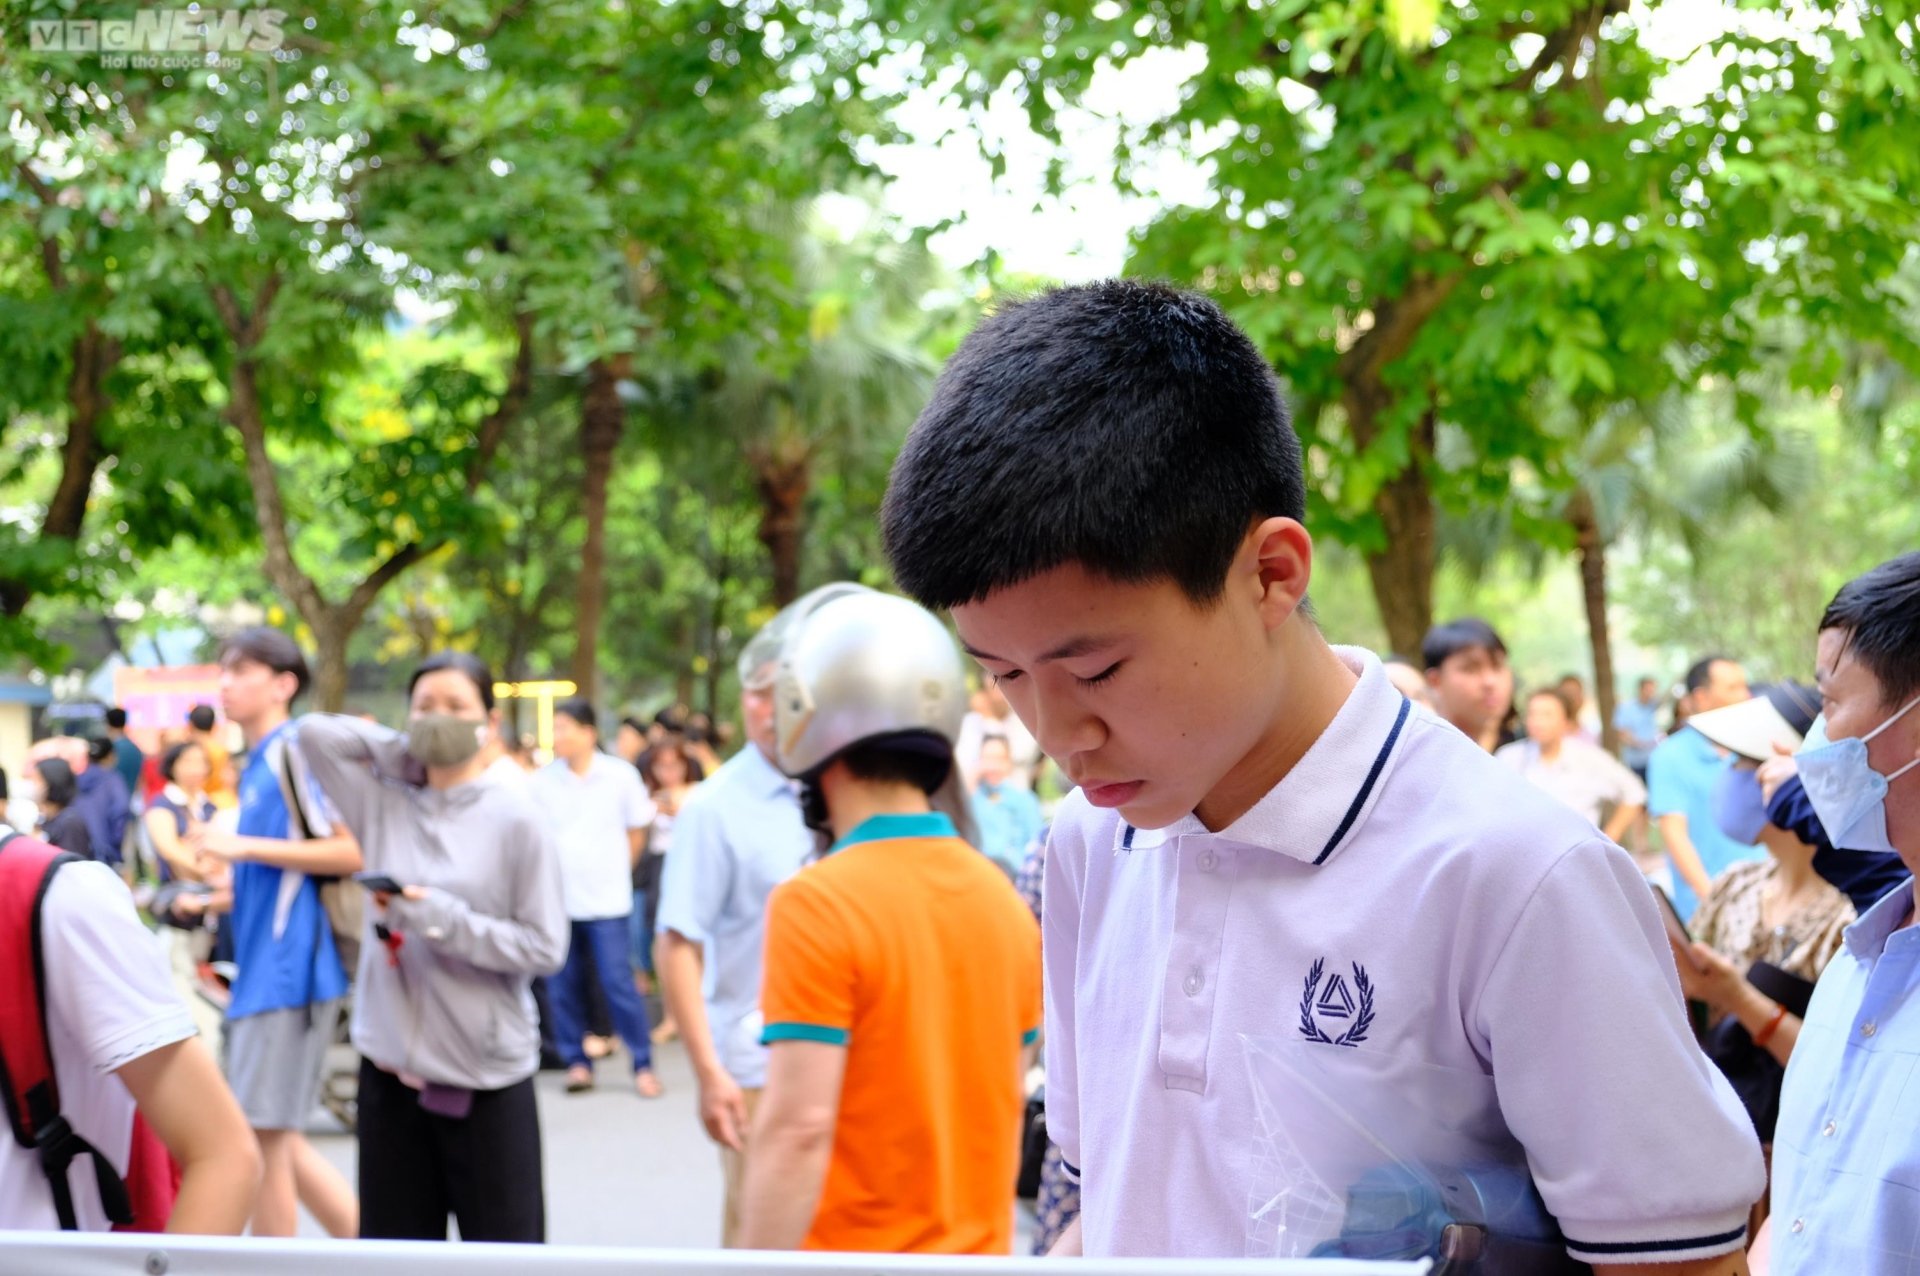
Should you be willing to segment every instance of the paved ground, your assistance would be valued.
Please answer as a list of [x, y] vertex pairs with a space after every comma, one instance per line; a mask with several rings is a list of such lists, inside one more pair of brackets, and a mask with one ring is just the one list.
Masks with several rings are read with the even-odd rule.
[[[630, 1247], [713, 1248], [719, 1245], [722, 1186], [718, 1153], [698, 1125], [695, 1085], [683, 1048], [676, 1042], [657, 1049], [654, 1066], [667, 1091], [660, 1100], [644, 1101], [631, 1090], [629, 1061], [623, 1051], [597, 1065], [598, 1089], [581, 1095], [567, 1095], [561, 1073], [542, 1073], [537, 1082], [544, 1146], [549, 1240], [554, 1243]], [[356, 1143], [349, 1136], [317, 1127], [310, 1134], [317, 1148], [353, 1180]], [[1027, 1253], [1033, 1236], [1031, 1211], [1021, 1206], [1016, 1212], [1017, 1252]], [[325, 1236], [303, 1213], [301, 1236]]]
[[[544, 1144], [549, 1238], [553, 1243], [659, 1247], [716, 1247], [719, 1243], [721, 1180], [718, 1154], [700, 1127], [696, 1115], [696, 1088], [682, 1048], [675, 1042], [658, 1050], [655, 1066], [667, 1092], [660, 1100], [642, 1101], [630, 1087], [630, 1066], [624, 1052], [601, 1062], [597, 1070], [599, 1088], [583, 1095], [567, 1095], [560, 1073], [542, 1073], [537, 1083]], [[352, 1179], [354, 1170], [355, 1142], [344, 1134], [312, 1134], [314, 1144]], [[302, 1235], [323, 1236], [319, 1228], [303, 1215]]]

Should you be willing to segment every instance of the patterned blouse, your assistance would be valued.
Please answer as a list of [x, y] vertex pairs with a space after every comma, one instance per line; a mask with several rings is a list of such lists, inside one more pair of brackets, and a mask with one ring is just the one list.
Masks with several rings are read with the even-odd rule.
[[1763, 923], [1762, 904], [1764, 895], [1778, 873], [1778, 863], [1771, 858], [1736, 863], [1717, 878], [1693, 922], [1695, 936], [1743, 969], [1760, 959], [1813, 983], [1842, 943], [1842, 931], [1855, 920], [1855, 910], [1845, 895], [1823, 880], [1802, 905], [1780, 925], [1768, 929]]

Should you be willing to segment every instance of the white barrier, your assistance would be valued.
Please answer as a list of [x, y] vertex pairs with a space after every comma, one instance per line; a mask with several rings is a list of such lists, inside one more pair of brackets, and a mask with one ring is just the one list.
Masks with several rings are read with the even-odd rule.
[[257, 1276], [261, 1273], [312, 1276], [449, 1276], [551, 1273], [560, 1276], [966, 1276], [1255, 1276], [1424, 1276], [1429, 1264], [1327, 1260], [1063, 1260], [657, 1250], [372, 1241], [322, 1241], [12, 1232], [0, 1234], [0, 1276]]

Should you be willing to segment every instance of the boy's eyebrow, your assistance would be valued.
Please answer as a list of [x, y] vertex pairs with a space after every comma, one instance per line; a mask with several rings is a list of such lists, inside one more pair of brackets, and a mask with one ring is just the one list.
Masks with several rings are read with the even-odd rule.
[[[1037, 662], [1041, 664], [1088, 655], [1112, 645], [1117, 639], [1113, 637], [1102, 637], [1086, 635], [1071, 640], [1042, 655]], [[963, 640], [961, 645], [966, 654], [977, 660], [1011, 663], [1002, 658], [977, 650]]]

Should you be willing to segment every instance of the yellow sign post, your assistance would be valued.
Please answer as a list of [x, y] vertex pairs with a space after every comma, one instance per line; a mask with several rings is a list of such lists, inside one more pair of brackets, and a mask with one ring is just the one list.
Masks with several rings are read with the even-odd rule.
[[495, 682], [494, 687], [495, 700], [514, 699], [530, 699], [536, 701], [536, 734], [537, 748], [543, 757], [552, 757], [553, 706], [556, 700], [577, 694], [577, 684], [569, 679], [519, 682]]

